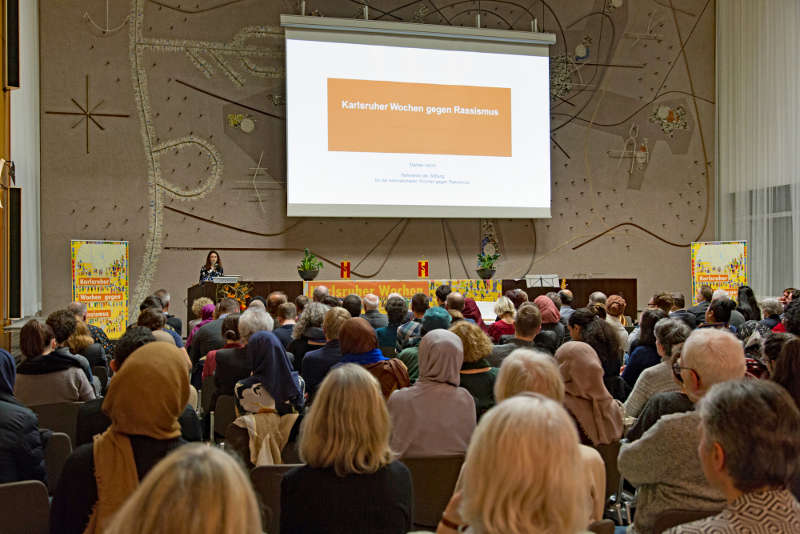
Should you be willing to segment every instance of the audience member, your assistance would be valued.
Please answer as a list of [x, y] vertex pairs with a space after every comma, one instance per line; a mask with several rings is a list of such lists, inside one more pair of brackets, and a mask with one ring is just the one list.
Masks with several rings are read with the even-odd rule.
[[732, 301], [728, 294], [725, 290], [719, 289], [714, 291], [712, 299], [712, 306], [714, 301], [721, 300], [729, 301], [733, 303], [733, 308], [730, 314], [729, 324], [734, 327], [733, 332], [744, 324], [746, 320], [740, 312], [736, 310], [736, 303]]
[[517, 288], [506, 291], [504, 295], [511, 300], [515, 308], [515, 309], [519, 309], [521, 305], [529, 301], [529, 298], [526, 292], [521, 289]]
[[784, 310], [782, 305], [778, 299], [772, 298], [768, 298], [761, 301], [761, 306], [764, 318], [759, 322], [771, 330], [781, 323], [781, 316]]
[[458, 292], [452, 292], [447, 295], [445, 303], [445, 308], [449, 311], [454, 311], [459, 312], [460, 316], [464, 319], [463, 312], [465, 305], [465, 299], [463, 295]]
[[284, 304], [288, 302], [288, 298], [285, 292], [281, 291], [273, 291], [267, 296], [266, 303], [266, 310], [272, 318], [274, 323], [277, 319], [277, 315], [279, 307]]
[[737, 309], [743, 316], [746, 321], [760, 321], [762, 318], [761, 311], [752, 288], [746, 285], [743, 285], [738, 288], [737, 302], [738, 304]]
[[186, 344], [191, 355], [191, 345], [192, 347], [194, 337], [200, 328], [214, 320], [214, 316], [216, 309], [213, 303], [209, 300], [208, 304], [204, 304], [200, 310], [199, 315], [200, 319], [195, 321], [190, 322], [189, 326], [190, 330], [187, 339]]
[[216, 448], [203, 445], [196, 444], [183, 446], [155, 466], [116, 514], [105, 532], [109, 534], [126, 534], [191, 532], [195, 534], [227, 534], [260, 533], [262, 529], [260, 508], [248, 476], [231, 456]]
[[775, 363], [774, 370], [771, 375], [771, 380], [784, 387], [800, 407], [800, 338], [793, 338], [784, 344], [779, 357]]
[[341, 299], [338, 298], [331, 295], [329, 295], [322, 299], [322, 303], [330, 308], [337, 307], [341, 307], [342, 303]]
[[655, 346], [660, 359], [659, 363], [644, 370], [639, 376], [630, 395], [624, 404], [625, 414], [631, 417], [638, 417], [650, 398], [659, 393], [666, 392], [675, 392], [680, 390], [679, 385], [674, 378], [672, 367], [673, 358], [677, 357], [691, 331], [684, 321], [670, 317], [659, 320], [654, 326]]
[[800, 474], [800, 412], [790, 397], [779, 387], [766, 381], [739, 380], [715, 385], [699, 403], [698, 410], [700, 422], [698, 452], [703, 472], [708, 483], [725, 497], [726, 507], [717, 515], [670, 529], [667, 534], [728, 534], [772, 532], [779, 533], [800, 532], [800, 504], [789, 490], [790, 485]]
[[623, 410], [606, 389], [603, 383], [603, 370], [596, 353], [591, 346], [583, 342], [571, 341], [560, 347], [555, 356], [565, 387], [566, 394], [564, 404], [566, 408], [576, 421], [581, 442], [586, 445], [595, 446], [612, 443], [622, 438], [623, 426]]
[[92, 336], [87, 324], [80, 320], [76, 322], [76, 327], [74, 333], [67, 339], [67, 346], [72, 354], [84, 356], [89, 362], [92, 368], [97, 367], [102, 367], [107, 368], [108, 362], [106, 358], [106, 354], [101, 344], [95, 342]]
[[[540, 394], [563, 405], [565, 394], [564, 384], [554, 358], [544, 353], [526, 349], [519, 349], [514, 351], [505, 359], [494, 386], [495, 397], [498, 403], [524, 392]], [[587, 523], [602, 520], [604, 511], [605, 501], [606, 471], [604, 462], [597, 449], [584, 445], [579, 445], [582, 467], [582, 471], [586, 474], [591, 500], [590, 514]]]
[[68, 305], [67, 309], [74, 314], [77, 320], [82, 321], [86, 324], [95, 343], [99, 343], [102, 347], [107, 357], [110, 358], [113, 356], [113, 349], [114, 347], [107, 335], [101, 328], [88, 322], [88, 309], [86, 303], [73, 302]]
[[378, 346], [378, 341], [375, 331], [365, 318], [349, 318], [342, 326], [339, 332], [339, 343], [342, 363], [353, 363], [361, 366], [376, 378], [380, 384], [384, 395], [387, 399], [395, 390], [406, 387], [410, 384], [407, 369], [402, 361], [396, 358], [388, 358], [384, 356]]
[[696, 329], [697, 325], [696, 315], [685, 308], [686, 303], [685, 296], [681, 293], [673, 293], [672, 297], [673, 301], [673, 307], [668, 316], [682, 321], [688, 326], [690, 330]]
[[307, 305], [308, 305], [309, 301], [308, 297], [304, 295], [299, 295], [295, 298], [294, 303], [296, 307], [298, 316], [302, 313]]
[[279, 326], [273, 330], [273, 332], [283, 344], [285, 348], [291, 343], [293, 330], [296, 323], [297, 309], [293, 303], [286, 302], [279, 305], [276, 312], [276, 321]]
[[736, 306], [735, 302], [726, 297], [722, 298], [713, 299], [706, 312], [706, 321], [697, 328], [710, 328], [723, 329], [736, 335], [737, 329], [730, 322]]
[[169, 313], [171, 300], [171, 296], [166, 289], [159, 289], [153, 294], [161, 300], [163, 311], [166, 317], [166, 322], [180, 337], [182, 334], [182, 322], [180, 318]]
[[246, 413], [254, 414], [272, 410], [281, 415], [289, 413], [301, 412], [304, 406], [303, 382], [298, 373], [292, 370], [288, 355], [279, 340], [270, 331], [257, 331], [247, 342], [247, 356], [251, 364], [251, 377], [240, 380], [234, 387], [234, 396], [239, 416]]
[[[201, 297], [193, 300], [191, 310], [194, 318], [190, 320], [187, 327], [187, 333], [194, 331], [196, 325], [203, 320], [202, 317], [202, 311], [204, 307], [210, 304], [213, 308], [213, 301], [207, 297]], [[190, 345], [187, 338], [187, 346]]]
[[[785, 331], [794, 335], [800, 336], [800, 298], [794, 299], [786, 307], [781, 325], [785, 328]], [[773, 331], [778, 331], [777, 328]]]
[[594, 305], [601, 305], [605, 308], [607, 301], [607, 296], [603, 292], [599, 291], [594, 291], [596, 292], [591, 293], [588, 300], [587, 307]]
[[463, 315], [460, 311], [453, 309], [446, 309], [447, 313], [451, 316], [451, 324], [455, 324], [455, 323], [460, 321], [464, 321], [465, 319]]
[[155, 333], [159, 331], [163, 331], [171, 337], [174, 345], [179, 348], [183, 348], [183, 342], [178, 334], [172, 330], [166, 328], [166, 318], [164, 313], [157, 307], [149, 307], [141, 311], [137, 319], [137, 326], [143, 326], [148, 328]]
[[436, 288], [435, 292], [436, 300], [437, 298], [437, 303], [439, 307], [445, 307], [446, 299], [450, 292], [452, 291], [450, 285], [441, 285]]
[[340, 331], [345, 322], [352, 317], [344, 308], [336, 307], [326, 311], [323, 321], [323, 331], [327, 342], [322, 348], [307, 352], [303, 360], [303, 377], [306, 383], [306, 388], [308, 395], [308, 402], [312, 401], [321, 383], [332, 367], [341, 362], [341, 352], [339, 338]]
[[216, 318], [202, 326], [196, 331], [189, 350], [190, 357], [193, 364], [197, 362], [210, 351], [224, 347], [225, 341], [222, 335], [222, 322], [227, 314], [240, 312], [240, 305], [238, 301], [232, 298], [226, 297], [219, 301], [216, 311]]
[[423, 293], [416, 293], [411, 300], [411, 311], [413, 315], [412, 319], [398, 327], [396, 334], [396, 342], [395, 347], [398, 354], [406, 348], [414, 345], [416, 339], [421, 338], [422, 320], [425, 313], [429, 308], [429, 296]]
[[708, 285], [702, 285], [699, 289], [696, 298], [698, 304], [688, 309], [687, 311], [695, 315], [696, 324], [699, 325], [705, 322], [705, 315], [713, 297], [714, 290]]
[[782, 333], [775, 333], [773, 332], [764, 339], [763, 344], [763, 351], [767, 367], [770, 374], [774, 373], [776, 363], [781, 353], [783, 348], [787, 342], [795, 338], [794, 334]]
[[620, 375], [623, 349], [620, 345], [620, 339], [613, 327], [609, 324], [594, 311], [588, 308], [579, 308], [571, 315], [568, 324], [571, 340], [586, 342], [591, 346], [599, 358], [604, 371], [603, 378], [604, 385], [612, 397], [622, 402], [626, 400], [630, 390], [626, 382]]
[[[700, 441], [699, 428], [700, 418], [696, 412], [690, 411], [661, 417], [642, 437], [631, 443], [622, 445], [618, 460], [619, 472], [637, 488], [637, 510], [631, 532], [649, 534], [653, 532], [655, 518], [662, 512], [669, 509], [716, 511], [723, 507], [724, 495], [705, 480], [697, 452]], [[743, 378], [745, 371], [745, 360], [741, 343], [730, 333], [714, 329], [700, 329], [693, 332], [685, 342], [680, 358], [675, 363], [676, 375], [683, 383], [684, 393], [696, 404], [714, 384]]]
[[165, 343], [147, 343], [132, 353], [110, 383], [102, 408], [111, 420], [111, 426], [91, 443], [80, 446], [74, 450], [66, 462], [52, 501], [50, 523], [54, 533], [104, 533], [112, 518], [155, 464], [170, 452], [184, 444], [178, 418], [187, 405], [189, 397], [189, 365], [183, 352]]
[[314, 302], [321, 303], [324, 298], [330, 294], [327, 287], [323, 285], [319, 285], [313, 290], [312, 295], [312, 301]]
[[644, 370], [656, 365], [661, 362], [661, 357], [658, 352], [656, 345], [655, 324], [661, 320], [667, 318], [667, 313], [660, 308], [644, 310], [640, 324], [640, 333], [638, 341], [630, 356], [630, 358], [621, 376], [626, 381], [630, 388], [634, 387], [640, 375]]
[[220, 350], [241, 348], [242, 346], [238, 329], [240, 314], [236, 313], [227, 315], [223, 321], [222, 325], [223, 335], [226, 341], [225, 345], [220, 349], [209, 351], [205, 358], [200, 359], [203, 361], [202, 376], [203, 379], [214, 375], [217, 367], [217, 354]]
[[424, 314], [422, 320], [420, 333], [421, 337], [415, 337], [411, 339], [411, 346], [405, 349], [397, 355], [397, 358], [405, 364], [409, 377], [411, 383], [415, 383], [419, 375], [419, 346], [425, 335], [432, 331], [439, 329], [448, 329], [451, 325], [451, 315], [442, 307], [434, 307], [428, 309]]
[[495, 405], [494, 385], [499, 369], [490, 366], [486, 358], [491, 354], [493, 347], [491, 340], [477, 325], [464, 321], [451, 325], [450, 331], [456, 334], [461, 340], [463, 347], [463, 362], [460, 373], [460, 386], [468, 390], [472, 395], [475, 402], [476, 413], [478, 420], [487, 411]]
[[16, 374], [14, 357], [8, 352], [0, 348], [0, 484], [30, 480], [46, 481], [45, 450], [45, 441], [48, 437], [46, 431], [39, 431], [37, 416], [14, 396]]
[[574, 299], [573, 292], [567, 289], [563, 289], [558, 292], [558, 295], [562, 303], [562, 305], [559, 311], [561, 316], [567, 321], [569, 320], [569, 316], [574, 312], [574, 308], [572, 306]]
[[249, 309], [242, 314], [232, 313], [227, 315], [222, 321], [223, 336], [226, 340], [226, 344], [222, 348], [210, 351], [206, 357], [206, 366], [213, 362], [214, 368], [213, 374], [216, 390], [211, 400], [210, 406], [215, 407], [218, 395], [233, 395], [236, 383], [248, 377], [252, 369], [252, 365], [247, 352], [247, 345], [254, 334], [261, 331], [267, 330], [269, 317], [266, 311]]
[[654, 309], [659, 309], [667, 315], [670, 313], [674, 306], [674, 302], [672, 294], [663, 291], [652, 296], [651, 302], [648, 305], [649, 308]]
[[623, 297], [619, 295], [612, 295], [608, 297], [606, 305], [606, 321], [616, 332], [620, 340], [620, 346], [625, 346], [628, 338], [628, 333], [625, 327], [628, 326], [624, 313], [627, 305], [627, 303]]
[[[560, 321], [561, 318], [558, 309], [551, 299], [544, 295], [540, 295], [534, 299], [534, 303], [540, 310], [542, 319], [541, 332], [542, 338], [539, 343], [542, 345], [549, 345], [552, 349], [553, 354], [562, 343], [565, 337], [565, 327]], [[550, 332], [554, 335], [544, 337], [545, 332]]]
[[785, 308], [792, 299], [794, 294], [797, 290], [794, 288], [786, 288], [783, 292], [781, 297], [777, 298]]
[[[95, 391], [82, 363], [67, 350], [57, 349], [57, 342], [53, 330], [49, 324], [45, 324], [34, 318], [28, 321], [20, 330], [20, 347], [25, 359], [18, 367], [15, 388], [15, 397], [24, 405], [31, 406], [64, 402], [87, 401], [95, 398]], [[68, 311], [66, 315], [50, 316], [60, 321], [50, 320], [52, 324], [61, 323], [61, 335], [67, 339], [74, 328], [75, 318]], [[72, 329], [65, 327], [63, 323], [69, 322], [67, 318], [72, 320]]]
[[174, 330], [166, 321], [167, 315], [164, 311], [163, 301], [157, 296], [153, 294], [146, 297], [140, 305], [140, 313], [150, 308], [152, 312], [156, 312], [161, 313], [164, 319], [164, 324], [158, 329], [162, 329], [168, 333], [173, 339], [174, 343], [178, 348], [182, 348], [184, 346], [183, 341], [179, 333]]
[[493, 367], [500, 367], [504, 358], [514, 350], [518, 348], [534, 348], [552, 354], [550, 347], [538, 344], [535, 340], [541, 329], [541, 313], [538, 307], [531, 303], [526, 303], [517, 310], [514, 321], [515, 333], [513, 338], [503, 338], [504, 343], [500, 345], [495, 345], [488, 359], [489, 364]]
[[322, 325], [325, 313], [330, 309], [320, 302], [311, 302], [306, 306], [293, 328], [292, 333], [293, 339], [286, 348], [287, 351], [292, 353], [294, 357], [294, 366], [298, 371], [302, 373], [302, 361], [306, 353], [321, 347], [326, 344], [324, 333], [322, 329]]
[[371, 294], [366, 294], [363, 300], [364, 313], [361, 317], [368, 321], [374, 330], [388, 325], [388, 320], [387, 316], [379, 311], [380, 301], [377, 295]]
[[482, 418], [469, 447], [462, 473], [463, 489], [455, 494], [446, 508], [437, 530], [437, 534], [448, 534], [461, 531], [462, 525], [469, 525], [467, 532], [490, 534], [554, 533], [563, 534], [576, 534], [585, 530], [589, 509], [588, 487], [573, 423], [561, 405], [540, 395], [526, 393], [504, 401]]
[[358, 295], [350, 294], [345, 296], [342, 302], [342, 307], [347, 310], [350, 314], [352, 318], [361, 317], [362, 305], [362, 300]]
[[347, 364], [335, 368], [323, 381], [316, 398], [302, 424], [299, 447], [301, 459], [307, 464], [290, 470], [283, 478], [281, 484], [281, 532], [324, 532], [332, 534], [362, 532], [403, 533], [411, 529], [413, 514], [412, 480], [408, 469], [395, 458], [389, 443], [391, 423], [379, 385], [374, 377], [357, 365]]
[[387, 300], [386, 307], [388, 322], [387, 326], [376, 329], [379, 349], [388, 348], [394, 353], [397, 339], [397, 333], [398, 329], [405, 321], [408, 310], [407, 302], [401, 297], [391, 297]]
[[[113, 422], [103, 410], [103, 397], [84, 402], [79, 409], [76, 426], [76, 442], [72, 445], [76, 447], [91, 442], [94, 436], [103, 433]], [[134, 326], [129, 328], [117, 342], [114, 357], [111, 363], [111, 368], [118, 373], [127, 358], [137, 349], [156, 340], [152, 332], [146, 327]], [[181, 429], [181, 436], [188, 442], [202, 441], [202, 432], [197, 413], [192, 405], [188, 402], [178, 419]]]
[[465, 452], [476, 423], [475, 403], [471, 394], [465, 389], [460, 387], [460, 369], [463, 362], [463, 346], [458, 336], [446, 330], [438, 329], [424, 335], [419, 347], [419, 379], [413, 386], [393, 392], [387, 403], [392, 422], [391, 448], [401, 457], [425, 457], [461, 454]]
[[488, 329], [489, 334], [494, 343], [499, 343], [503, 335], [515, 335], [514, 321], [516, 309], [513, 302], [507, 296], [500, 296], [497, 300], [494, 306], [494, 311], [496, 315], [496, 319]]
[[488, 332], [488, 327], [483, 321], [481, 312], [475, 300], [469, 296], [464, 299], [464, 307], [462, 311], [463, 317], [469, 322], [475, 323], [483, 332]]

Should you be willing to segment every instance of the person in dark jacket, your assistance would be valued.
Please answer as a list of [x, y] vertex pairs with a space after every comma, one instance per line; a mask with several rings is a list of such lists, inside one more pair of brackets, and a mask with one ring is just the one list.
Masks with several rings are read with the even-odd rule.
[[323, 318], [329, 307], [319, 302], [311, 302], [304, 309], [294, 326], [292, 334], [293, 340], [285, 349], [294, 355], [294, 369], [302, 374], [302, 361], [306, 353], [312, 350], [318, 349], [326, 344], [325, 337], [322, 328]]
[[661, 357], [658, 353], [656, 346], [655, 326], [658, 321], [668, 316], [662, 309], [648, 309], [642, 315], [640, 326], [640, 336], [636, 347], [631, 354], [630, 359], [621, 375], [631, 389], [633, 388], [640, 375], [645, 369], [661, 363]]
[[307, 465], [292, 469], [282, 478], [280, 530], [285, 533], [342, 533], [401, 534], [411, 530], [413, 514], [413, 491], [410, 473], [404, 464], [394, 459], [389, 443], [391, 421], [378, 381], [359, 365], [345, 364], [331, 371], [319, 388], [316, 399], [304, 421], [300, 441], [300, 453]]
[[166, 318], [166, 322], [180, 337], [182, 334], [182, 320], [178, 317], [169, 313], [171, 298], [166, 289], [159, 289], [153, 294], [161, 299], [163, 310]]
[[[84, 402], [79, 409], [76, 427], [76, 442], [73, 447], [77, 447], [86, 443], [90, 443], [95, 435], [103, 433], [111, 424], [111, 420], [107, 414], [103, 412], [103, 398]], [[117, 342], [115, 349], [115, 356], [111, 363], [111, 368], [118, 373], [126, 359], [137, 349], [149, 343], [157, 341], [150, 330], [146, 327], [135, 326], [129, 328], [126, 332]], [[191, 405], [187, 405], [178, 420], [180, 424], [182, 437], [189, 442], [202, 441], [202, 430], [198, 416], [194, 409]]]
[[491, 339], [477, 324], [472, 324], [465, 321], [461, 321], [452, 325], [449, 329], [461, 339], [463, 345], [464, 357], [460, 372], [460, 386], [468, 390], [472, 395], [475, 402], [477, 420], [481, 418], [483, 414], [495, 405], [494, 387], [499, 369], [490, 365], [486, 358], [491, 354], [493, 347]]
[[136, 349], [125, 361], [124, 365], [110, 383], [103, 409], [112, 421], [111, 426], [91, 443], [79, 446], [67, 460], [53, 498], [50, 517], [51, 532], [60, 534], [99, 533], [106, 529], [112, 517], [138, 486], [141, 479], [168, 453], [186, 443], [181, 437], [181, 429], [178, 418], [188, 404], [189, 396], [189, 363], [184, 352], [164, 342], [153, 342]]
[[226, 297], [220, 300], [217, 309], [217, 318], [199, 328], [194, 334], [189, 350], [190, 357], [193, 364], [212, 350], [219, 349], [225, 345], [225, 340], [222, 335], [222, 321], [225, 315], [232, 313], [236, 313], [240, 311], [240, 304], [234, 299]]
[[345, 308], [338, 307], [327, 310], [323, 322], [323, 331], [327, 343], [321, 348], [307, 352], [303, 360], [303, 377], [306, 382], [306, 388], [309, 398], [309, 402], [312, 402], [317, 390], [330, 369], [341, 361], [341, 353], [339, 341], [339, 333], [345, 322], [351, 318], [349, 313]]
[[292, 342], [292, 333], [296, 322], [297, 312], [297, 308], [293, 303], [285, 302], [279, 306], [276, 312], [276, 321], [279, 325], [274, 328], [273, 332], [283, 344], [285, 349]]
[[37, 417], [30, 409], [22, 405], [14, 396], [14, 387], [16, 375], [14, 358], [6, 351], [0, 348], [0, 483], [6, 483], [27, 480], [38, 480], [46, 483], [46, 471], [44, 450], [47, 433], [39, 430]]
[[382, 349], [386, 347], [390, 348], [394, 350], [396, 344], [398, 328], [405, 322], [408, 311], [408, 306], [406, 300], [401, 297], [391, 297], [387, 300], [386, 307], [388, 321], [387, 325], [376, 329], [376, 333], [378, 341], [378, 346]]
[[692, 307], [687, 310], [695, 315], [696, 324], [699, 325], [705, 322], [705, 315], [710, 305], [713, 295], [713, 289], [707, 285], [702, 285], [697, 295], [698, 304]]

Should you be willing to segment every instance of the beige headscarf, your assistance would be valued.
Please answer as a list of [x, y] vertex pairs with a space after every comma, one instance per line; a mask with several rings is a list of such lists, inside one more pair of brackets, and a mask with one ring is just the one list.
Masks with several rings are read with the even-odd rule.
[[143, 346], [132, 353], [110, 383], [103, 405], [103, 411], [111, 420], [111, 426], [103, 433], [94, 437], [93, 449], [94, 465], [98, 499], [84, 534], [104, 532], [114, 514], [140, 484], [132, 448], [128, 435], [142, 435], [161, 440], [177, 438], [182, 434], [178, 418], [185, 408], [189, 397], [189, 365], [183, 352], [172, 345], [162, 342], [154, 342]]
[[623, 410], [607, 391], [603, 381], [604, 372], [598, 355], [590, 345], [582, 342], [571, 341], [562, 345], [555, 354], [565, 386], [565, 396], [564, 405], [575, 418], [583, 431], [587, 435], [594, 445], [609, 444], [621, 438], [623, 430]]

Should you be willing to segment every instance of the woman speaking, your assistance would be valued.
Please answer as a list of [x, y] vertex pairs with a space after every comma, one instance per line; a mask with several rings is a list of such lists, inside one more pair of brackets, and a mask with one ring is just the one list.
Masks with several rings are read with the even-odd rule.
[[223, 276], [223, 267], [220, 256], [217, 251], [212, 250], [208, 253], [205, 264], [201, 269], [200, 274], [200, 282], [212, 281], [214, 277]]

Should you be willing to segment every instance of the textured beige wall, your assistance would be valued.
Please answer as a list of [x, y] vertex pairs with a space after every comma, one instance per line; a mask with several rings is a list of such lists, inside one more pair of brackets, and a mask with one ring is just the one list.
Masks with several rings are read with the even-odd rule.
[[[115, 0], [109, 3], [99, 0], [41, 0], [41, 127], [43, 312], [50, 312], [70, 300], [69, 239], [125, 239], [130, 241], [132, 303], [161, 286], [172, 291], [178, 312], [187, 287], [195, 282], [207, 248], [253, 248], [257, 251], [222, 251], [226, 271], [252, 279], [295, 279], [298, 252], [265, 250], [309, 248], [335, 261], [350, 259], [356, 271], [386, 279], [415, 277], [416, 259], [429, 258], [431, 277], [471, 276], [482, 233], [479, 220], [398, 219], [286, 219], [285, 210], [284, 79], [279, 13], [297, 13], [297, 2], [286, 0]], [[496, 276], [510, 279], [529, 272], [574, 277], [638, 277], [640, 306], [654, 289], [689, 290], [689, 250], [683, 246], [697, 238], [713, 238], [713, 197], [714, 95], [714, 4], [711, 0], [518, 2], [531, 5], [530, 12], [508, 2], [482, 0], [484, 26], [529, 30], [532, 15], [559, 39], [551, 53], [553, 77], [553, 218], [535, 221], [535, 242], [530, 220], [495, 220], [494, 224], [503, 255]], [[476, 3], [426, 0], [399, 9], [408, 0], [372, 0], [371, 17], [472, 25]], [[646, 139], [650, 162], [630, 173], [630, 159], [615, 160], [608, 151], [622, 151], [634, 125], [638, 125], [637, 147]], [[359, 6], [351, 0], [307, 1], [308, 11], [319, 9], [325, 16], [354, 17]], [[86, 76], [92, 113], [122, 114], [128, 117], [92, 117], [87, 148], [85, 117], [52, 114], [86, 107]], [[256, 123], [250, 134], [228, 123], [230, 114], [244, 114]], [[651, 116], [659, 109], [679, 127], [669, 135]], [[260, 158], [266, 172], [252, 188], [253, 170]], [[496, 195], [513, 195], [498, 176]], [[576, 250], [576, 246], [623, 222], [621, 226]], [[328, 265], [321, 276], [336, 277], [339, 271]]]

